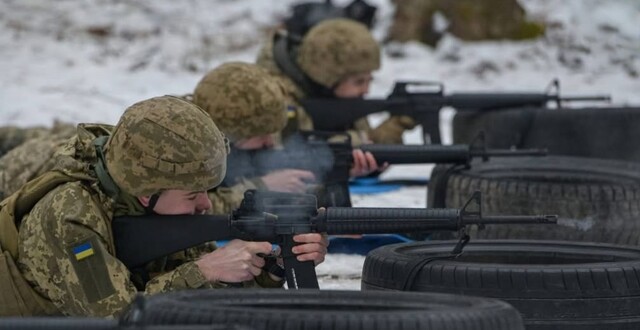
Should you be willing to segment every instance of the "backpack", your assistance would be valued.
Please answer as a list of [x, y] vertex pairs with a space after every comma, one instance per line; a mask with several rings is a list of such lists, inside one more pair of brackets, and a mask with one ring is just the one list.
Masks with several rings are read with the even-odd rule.
[[18, 191], [0, 202], [0, 316], [28, 316], [48, 314], [55, 314], [57, 310], [52, 302], [38, 294], [29, 284], [20, 271], [16, 263], [18, 252], [18, 229], [21, 219], [32, 209], [35, 204], [49, 192], [61, 184], [78, 180], [79, 179], [57, 171], [50, 171], [28, 182]]

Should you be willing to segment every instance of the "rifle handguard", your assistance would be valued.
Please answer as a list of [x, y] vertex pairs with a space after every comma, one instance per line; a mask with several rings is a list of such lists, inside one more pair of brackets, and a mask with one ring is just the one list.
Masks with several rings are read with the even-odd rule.
[[333, 207], [319, 210], [317, 218], [318, 231], [330, 234], [350, 234], [357, 233], [368, 234], [398, 232], [407, 232], [423, 230], [428, 227], [434, 230], [455, 230], [458, 228], [459, 210], [455, 209], [405, 209], [383, 208], [350, 208]]
[[471, 159], [470, 150], [468, 145], [400, 145], [378, 144], [370, 144], [368, 145], [363, 145], [359, 147], [362, 151], [371, 152], [378, 163], [388, 162], [390, 164], [409, 164], [432, 163], [466, 163]]

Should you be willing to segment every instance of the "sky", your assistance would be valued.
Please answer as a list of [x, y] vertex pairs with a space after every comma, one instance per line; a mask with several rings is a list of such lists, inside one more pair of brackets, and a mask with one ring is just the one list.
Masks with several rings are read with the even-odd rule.
[[[140, 100], [166, 94], [178, 95], [190, 93], [207, 71], [226, 61], [253, 61], [267, 33], [288, 15], [289, 6], [299, 1], [223, 0], [191, 0], [179, 1], [157, 0], [56, 0], [55, 4], [47, 0], [2, 0], [0, 7], [0, 125], [49, 126], [58, 121], [75, 123], [92, 122], [115, 124], [126, 107]], [[447, 34], [435, 49], [416, 42], [402, 44], [390, 43], [383, 46], [382, 68], [375, 72], [370, 97], [385, 97], [398, 80], [443, 82], [446, 93], [456, 92], [493, 91], [543, 92], [553, 79], [560, 79], [562, 94], [610, 94], [614, 105], [640, 105], [640, 0], [521, 0], [529, 19], [545, 23], [548, 28], [544, 37], [528, 41], [466, 42]], [[360, 256], [331, 255], [318, 269], [322, 288], [359, 289], [359, 273], [364, 258]], [[407, 187], [384, 194], [352, 196], [356, 206], [425, 207], [426, 187]], [[392, 21], [394, 7], [389, 0], [370, 0], [378, 9], [373, 35], [382, 42]], [[428, 177], [433, 165], [393, 166], [382, 178]], [[451, 120], [456, 111], [446, 108], [440, 113], [444, 143], [451, 143]], [[420, 143], [420, 127], [404, 135], [405, 143]], [[369, 121], [374, 125], [382, 121], [386, 114], [369, 116]], [[347, 1], [333, 1], [341, 5]]]

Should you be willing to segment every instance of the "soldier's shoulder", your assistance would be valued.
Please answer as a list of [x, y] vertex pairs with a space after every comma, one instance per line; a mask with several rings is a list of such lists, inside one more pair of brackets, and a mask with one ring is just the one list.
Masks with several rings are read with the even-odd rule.
[[[86, 182], [78, 181], [72, 181], [58, 185], [45, 194], [34, 206], [34, 211], [40, 209], [54, 218], [77, 219], [91, 218], [93, 215], [102, 213], [104, 208], [98, 201], [98, 193], [86, 184]], [[39, 187], [33, 187], [35, 190]]]

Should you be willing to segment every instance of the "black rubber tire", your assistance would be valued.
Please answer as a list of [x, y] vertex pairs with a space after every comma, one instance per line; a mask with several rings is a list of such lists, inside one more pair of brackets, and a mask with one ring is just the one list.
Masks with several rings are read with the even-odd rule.
[[512, 147], [521, 148], [524, 140], [533, 122], [534, 118], [539, 111], [548, 111], [548, 109], [530, 108], [531, 107], [523, 108], [494, 111], [458, 111], [454, 116], [452, 123], [453, 143], [460, 144], [470, 144], [482, 132], [484, 132], [487, 146], [494, 148], [508, 148]]
[[330, 329], [334, 330], [343, 329], [479, 329], [524, 329], [519, 313], [505, 302], [492, 299], [428, 293], [376, 292], [343, 291], [251, 289], [219, 289], [217, 290], [194, 290], [151, 296], [146, 303], [144, 317], [144, 324], [239, 324], [249, 326], [255, 329]]
[[547, 148], [550, 155], [561, 155], [613, 159], [640, 162], [640, 148], [636, 145], [640, 138], [640, 107], [606, 107], [599, 108], [553, 109], [533, 108], [478, 112], [457, 112], [453, 121], [453, 143], [470, 143], [480, 130], [485, 132], [487, 145], [496, 148], [516, 147], [521, 148]]
[[527, 330], [576, 329], [640, 329], [640, 249], [602, 244], [553, 241], [500, 240], [490, 241], [472, 240], [464, 249], [464, 254], [456, 259], [437, 259], [426, 263], [419, 263], [426, 258], [440, 257], [450, 255], [456, 241], [435, 241], [397, 244], [384, 246], [370, 252], [366, 257], [363, 269], [362, 290], [402, 290], [406, 275], [415, 267], [419, 272], [412, 283], [403, 288], [409, 291], [450, 293], [497, 298], [508, 302], [518, 309], [523, 316]]
[[429, 185], [430, 199], [445, 200], [443, 207], [458, 208], [463, 206], [474, 191], [482, 191], [482, 212], [486, 215], [508, 214], [512, 215], [557, 214], [559, 218], [557, 225], [488, 225], [484, 230], [472, 231], [472, 237], [494, 239], [542, 239], [595, 242], [640, 246], [640, 170], [640, 164], [620, 161], [573, 157], [549, 156], [545, 157], [527, 157], [507, 159], [492, 159], [487, 162], [474, 162], [470, 169], [464, 169], [444, 178], [445, 165], [438, 165], [433, 182], [446, 180], [446, 189], [437, 189]]

